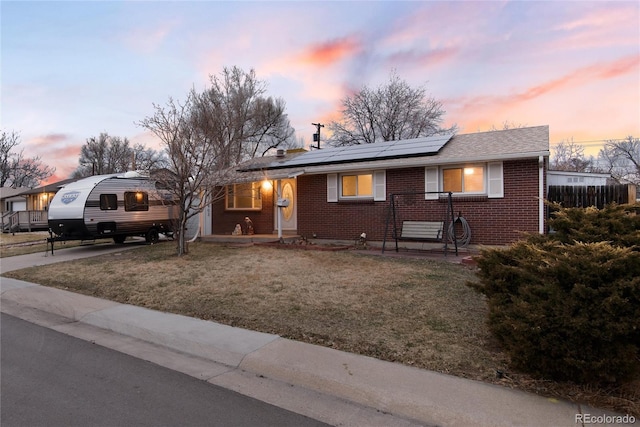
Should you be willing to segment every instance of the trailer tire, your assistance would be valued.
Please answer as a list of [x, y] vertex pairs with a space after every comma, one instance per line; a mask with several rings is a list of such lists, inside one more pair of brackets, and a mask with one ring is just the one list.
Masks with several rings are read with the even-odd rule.
[[159, 239], [159, 233], [157, 229], [156, 228], [152, 228], [147, 231], [145, 238], [146, 238], [146, 242], [152, 244], [158, 243]]
[[125, 241], [127, 236], [123, 235], [117, 235], [113, 237], [114, 242], [117, 244], [123, 244]]

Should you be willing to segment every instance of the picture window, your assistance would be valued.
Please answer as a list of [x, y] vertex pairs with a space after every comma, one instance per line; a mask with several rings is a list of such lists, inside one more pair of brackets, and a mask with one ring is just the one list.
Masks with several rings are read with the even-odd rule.
[[455, 193], [483, 193], [485, 190], [485, 168], [481, 166], [471, 166], [467, 167], [453, 168], [443, 169], [442, 174], [443, 191]]
[[373, 173], [366, 173], [364, 174], [357, 174], [341, 175], [340, 180], [341, 186], [340, 184], [341, 196], [343, 198], [373, 198]]
[[226, 187], [226, 210], [259, 210], [262, 208], [261, 189], [261, 182], [252, 182], [250, 183], [236, 184], [230, 185]]

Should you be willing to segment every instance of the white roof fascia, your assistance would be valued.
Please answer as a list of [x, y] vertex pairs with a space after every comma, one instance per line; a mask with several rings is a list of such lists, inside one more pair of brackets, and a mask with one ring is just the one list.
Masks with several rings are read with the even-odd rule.
[[302, 168], [296, 167], [297, 168], [285, 169], [275, 169], [273, 170], [265, 169], [243, 172], [237, 172], [224, 178], [224, 183], [220, 182], [219, 185], [235, 184], [268, 180], [292, 179], [305, 173], [306, 172]]

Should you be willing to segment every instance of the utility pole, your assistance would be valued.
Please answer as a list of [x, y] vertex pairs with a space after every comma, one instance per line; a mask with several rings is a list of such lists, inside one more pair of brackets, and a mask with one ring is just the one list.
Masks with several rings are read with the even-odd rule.
[[317, 133], [313, 134], [313, 141], [316, 142], [317, 142], [317, 149], [320, 149], [320, 129], [324, 127], [324, 125], [319, 123], [312, 123], [313, 126], [316, 126], [317, 130]]

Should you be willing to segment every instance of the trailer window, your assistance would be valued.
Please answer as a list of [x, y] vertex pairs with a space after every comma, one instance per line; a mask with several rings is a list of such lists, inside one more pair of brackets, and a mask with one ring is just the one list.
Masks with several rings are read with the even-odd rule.
[[124, 199], [125, 211], [148, 211], [149, 209], [148, 193], [140, 191], [135, 192], [124, 192]]
[[103, 210], [117, 210], [117, 198], [116, 194], [101, 194], [100, 197], [100, 209]]

